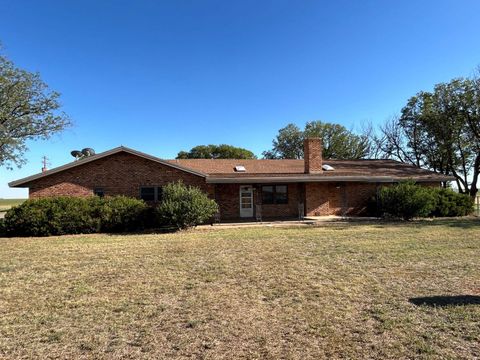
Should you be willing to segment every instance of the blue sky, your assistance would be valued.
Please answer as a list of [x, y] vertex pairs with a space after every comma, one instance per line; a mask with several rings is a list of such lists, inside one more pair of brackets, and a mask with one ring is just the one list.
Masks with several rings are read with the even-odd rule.
[[478, 24], [479, 0], [391, 1], [325, 1], [241, 0], [101, 1], [1, 0], [0, 40], [3, 44], [3, 53], [20, 67], [39, 72], [50, 87], [62, 93], [63, 110], [73, 119], [74, 126], [50, 140], [29, 143], [28, 162], [24, 167], [10, 171], [0, 167], [0, 197], [27, 197], [25, 189], [8, 189], [7, 182], [39, 172], [41, 165], [41, 156], [48, 156], [52, 167], [71, 161], [70, 150], [93, 146], [97, 153], [122, 144], [163, 158], [174, 158], [177, 152], [199, 144], [226, 143], [247, 148], [258, 154], [269, 148], [278, 129], [291, 122], [303, 125], [306, 121], [317, 120], [340, 123], [352, 129], [359, 129], [364, 122], [380, 123], [399, 111], [409, 97], [421, 90], [429, 90], [436, 83], [471, 74], [480, 63], [480, 28]]

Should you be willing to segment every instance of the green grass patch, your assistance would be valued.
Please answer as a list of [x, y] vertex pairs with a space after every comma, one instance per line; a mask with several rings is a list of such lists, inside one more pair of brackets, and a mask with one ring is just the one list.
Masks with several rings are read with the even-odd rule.
[[480, 296], [480, 220], [473, 219], [462, 221], [433, 221], [393, 224], [333, 224], [321, 227], [214, 229], [165, 234], [129, 235], [84, 235], [43, 238], [22, 238], [0, 239], [0, 358], [230, 358], [305, 359], [338, 358], [433, 358], [444, 359], [480, 357], [480, 305], [476, 302]]

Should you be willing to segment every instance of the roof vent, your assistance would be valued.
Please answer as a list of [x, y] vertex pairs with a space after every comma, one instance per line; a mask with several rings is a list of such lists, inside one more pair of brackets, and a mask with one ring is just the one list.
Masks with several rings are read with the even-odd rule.
[[324, 164], [322, 167], [323, 170], [326, 171], [331, 171], [335, 170], [334, 167], [331, 166], [327, 164]]
[[246, 168], [245, 167], [241, 165], [238, 165], [234, 167], [234, 171], [237, 172], [246, 172]]

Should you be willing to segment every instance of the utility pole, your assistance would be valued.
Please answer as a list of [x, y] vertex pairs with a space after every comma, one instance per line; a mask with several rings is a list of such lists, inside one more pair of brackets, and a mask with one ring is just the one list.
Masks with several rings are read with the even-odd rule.
[[50, 163], [48, 162], [48, 158], [45, 156], [43, 156], [42, 159], [42, 172], [44, 172], [48, 170], [48, 166]]

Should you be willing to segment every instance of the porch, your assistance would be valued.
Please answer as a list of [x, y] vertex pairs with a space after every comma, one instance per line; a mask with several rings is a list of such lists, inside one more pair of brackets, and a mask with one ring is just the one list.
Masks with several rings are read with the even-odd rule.
[[303, 182], [301, 183], [261, 183], [241, 184], [237, 183], [219, 184], [214, 184], [214, 197], [219, 205], [219, 212], [216, 218], [217, 223], [229, 222], [242, 223], [246, 222], [297, 221], [321, 217], [323, 222], [326, 216], [332, 216], [332, 219], [362, 215], [366, 215], [369, 200], [376, 192], [379, 185], [375, 183], [353, 182]]

